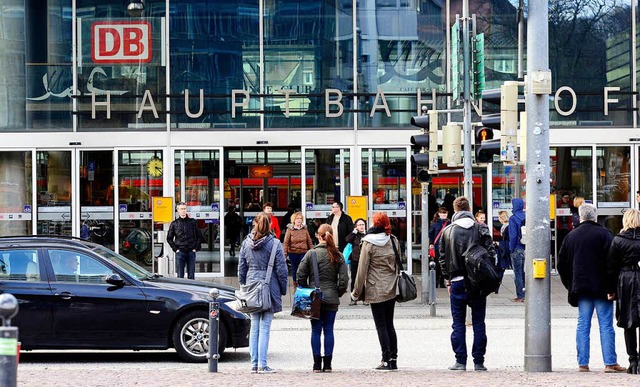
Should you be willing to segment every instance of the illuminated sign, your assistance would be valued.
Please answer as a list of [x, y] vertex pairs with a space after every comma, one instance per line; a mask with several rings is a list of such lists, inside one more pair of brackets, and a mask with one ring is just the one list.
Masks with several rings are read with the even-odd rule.
[[273, 166], [250, 166], [249, 169], [249, 177], [252, 178], [269, 178], [273, 177]]
[[108, 63], [112, 64], [121, 63], [147, 63], [151, 61], [152, 57], [152, 31], [150, 23], [143, 21], [113, 21], [109, 22], [96, 22], [92, 24], [91, 31], [91, 49], [92, 59], [94, 63]]

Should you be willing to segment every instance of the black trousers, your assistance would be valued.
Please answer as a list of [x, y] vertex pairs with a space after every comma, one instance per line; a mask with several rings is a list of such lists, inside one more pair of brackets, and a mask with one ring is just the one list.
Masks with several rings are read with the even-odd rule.
[[631, 361], [638, 358], [638, 343], [637, 334], [638, 328], [632, 328], [626, 329], [625, 327], [624, 331], [624, 335], [625, 341], [626, 351], [629, 357], [630, 362]]
[[382, 354], [382, 361], [388, 361], [392, 359], [397, 359], [397, 337], [393, 322], [396, 299], [392, 299], [387, 301], [379, 303], [371, 303], [371, 309], [381, 348]]
[[358, 266], [358, 261], [351, 261], [349, 265], [350, 266], [351, 282], [351, 290], [353, 291], [357, 274]]

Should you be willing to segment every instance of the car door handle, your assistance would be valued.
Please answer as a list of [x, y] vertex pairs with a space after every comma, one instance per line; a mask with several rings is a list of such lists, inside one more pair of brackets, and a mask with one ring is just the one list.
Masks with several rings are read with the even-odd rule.
[[55, 296], [58, 296], [62, 298], [63, 299], [67, 300], [71, 299], [74, 295], [72, 293], [68, 292], [63, 292], [61, 293], [55, 293]]

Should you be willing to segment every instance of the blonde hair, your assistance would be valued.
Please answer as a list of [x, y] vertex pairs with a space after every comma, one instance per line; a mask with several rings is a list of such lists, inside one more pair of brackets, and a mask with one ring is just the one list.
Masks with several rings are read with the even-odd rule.
[[575, 207], [579, 207], [583, 204], [585, 200], [584, 197], [580, 196], [576, 196], [573, 201], [573, 206]]
[[622, 223], [623, 223], [623, 227], [621, 231], [625, 231], [629, 229], [632, 229], [640, 227], [640, 211], [636, 209], [630, 209], [624, 212]]
[[302, 212], [300, 211], [296, 212], [291, 215], [291, 222], [294, 223], [297, 218], [300, 217], [302, 221], [303, 225], [304, 223], [304, 217]]
[[507, 211], [503, 210], [502, 210], [497, 214], [499, 214], [498, 218], [501, 223], [504, 224], [509, 222], [509, 217]]

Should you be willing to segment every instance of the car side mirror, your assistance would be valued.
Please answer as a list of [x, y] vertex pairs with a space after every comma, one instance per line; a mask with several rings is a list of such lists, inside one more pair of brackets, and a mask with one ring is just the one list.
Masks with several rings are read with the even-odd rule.
[[110, 274], [105, 277], [105, 282], [112, 285], [120, 287], [124, 286], [125, 282], [119, 274], [112, 273], [114, 274]]

